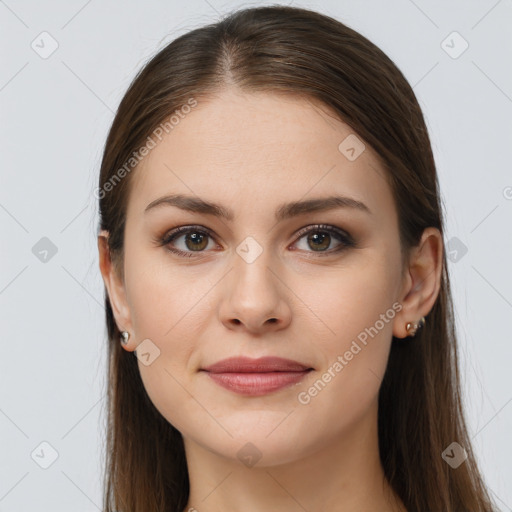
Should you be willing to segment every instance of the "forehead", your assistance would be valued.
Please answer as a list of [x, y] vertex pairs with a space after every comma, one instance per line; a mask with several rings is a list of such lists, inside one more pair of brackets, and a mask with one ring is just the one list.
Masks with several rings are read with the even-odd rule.
[[140, 163], [133, 175], [128, 215], [141, 215], [148, 204], [162, 195], [180, 193], [197, 196], [231, 207], [239, 217], [250, 216], [268, 208], [273, 211], [276, 206], [286, 202], [337, 194], [351, 197], [365, 203], [374, 212], [395, 212], [392, 195], [379, 160], [373, 149], [363, 142], [348, 125], [339, 120], [324, 106], [311, 100], [289, 95], [273, 93], [245, 93], [229, 90], [207, 99], [197, 98], [197, 105], [174, 126]]

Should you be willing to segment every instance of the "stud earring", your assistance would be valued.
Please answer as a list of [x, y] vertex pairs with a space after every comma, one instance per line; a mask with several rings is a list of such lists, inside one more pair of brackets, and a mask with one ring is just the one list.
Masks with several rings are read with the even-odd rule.
[[130, 336], [129, 332], [125, 331], [122, 331], [121, 334], [121, 343], [124, 345], [126, 345], [128, 342]]
[[412, 323], [408, 322], [406, 325], [406, 330], [408, 334], [409, 337], [415, 337], [418, 331], [419, 330], [423, 328], [426, 322], [424, 317], [423, 317], [417, 322]]

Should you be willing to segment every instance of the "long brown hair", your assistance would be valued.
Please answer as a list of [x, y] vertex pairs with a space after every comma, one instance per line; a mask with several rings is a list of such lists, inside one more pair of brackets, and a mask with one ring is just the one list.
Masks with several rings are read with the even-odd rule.
[[[133, 153], [148, 144], [148, 137], [171, 116], [184, 111], [184, 106], [233, 85], [243, 90], [289, 93], [320, 102], [328, 107], [378, 153], [390, 184], [398, 212], [402, 254], [417, 244], [425, 227], [434, 226], [444, 233], [436, 169], [426, 125], [414, 92], [396, 65], [368, 39], [333, 18], [305, 9], [280, 6], [268, 6], [235, 11], [216, 23], [190, 31], [164, 47], [138, 73], [121, 102], [107, 139], [100, 171], [99, 190], [100, 229], [108, 231], [109, 251], [119, 274], [123, 278], [123, 244], [126, 212], [132, 174], [136, 168]], [[409, 511], [484, 512], [496, 511], [479, 472], [467, 433], [462, 402], [453, 309], [446, 258], [444, 254], [440, 294], [415, 340], [405, 341], [393, 338], [387, 369], [379, 393], [378, 429], [380, 456], [386, 477]], [[181, 512], [188, 502], [189, 486], [182, 436], [155, 408], [145, 391], [134, 355], [122, 349], [107, 292], [105, 297], [108, 336], [108, 378], [104, 512]], [[454, 470], [440, 455], [454, 441], [466, 449], [467, 460]]]

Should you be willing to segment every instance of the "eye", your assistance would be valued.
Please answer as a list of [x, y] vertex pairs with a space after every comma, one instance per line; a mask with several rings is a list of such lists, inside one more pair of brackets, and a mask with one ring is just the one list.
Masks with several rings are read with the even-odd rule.
[[[347, 233], [340, 229], [333, 226], [325, 225], [314, 225], [301, 230], [296, 234], [299, 238], [295, 244], [304, 239], [306, 247], [315, 249], [311, 251], [303, 248], [298, 249], [307, 252], [314, 252], [322, 256], [340, 252], [345, 249], [356, 245], [352, 237]], [[209, 239], [215, 240], [209, 229], [199, 226], [182, 226], [171, 231], [159, 240], [159, 244], [166, 247], [171, 252], [186, 257], [195, 257], [194, 253], [200, 253], [205, 252], [209, 245]], [[338, 245], [333, 249], [328, 250], [334, 240], [338, 241]], [[176, 247], [177, 243], [182, 238], [181, 247]]]
[[[355, 246], [355, 242], [349, 234], [333, 226], [325, 225], [315, 225], [302, 229], [297, 235], [299, 238], [298, 242], [305, 238], [304, 246], [309, 247], [313, 247], [314, 251], [305, 251], [308, 252], [315, 252], [322, 256], [326, 255], [330, 255], [334, 253], [338, 253], [346, 248]], [[333, 249], [327, 251], [333, 239], [338, 241], [338, 245]]]
[[[169, 233], [160, 241], [161, 245], [167, 246], [168, 250], [181, 256], [189, 257], [193, 257], [195, 252], [204, 252], [204, 250], [208, 245], [208, 239], [213, 238], [208, 229], [197, 226], [183, 226], [175, 229]], [[170, 244], [175, 242], [180, 239], [180, 238], [184, 238], [182, 248], [177, 248]]]

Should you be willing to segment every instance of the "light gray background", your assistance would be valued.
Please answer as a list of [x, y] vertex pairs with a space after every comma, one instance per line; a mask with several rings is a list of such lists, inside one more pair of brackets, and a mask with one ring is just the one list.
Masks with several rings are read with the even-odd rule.
[[[97, 203], [93, 195], [106, 134], [118, 104], [129, 83], [143, 63], [161, 47], [182, 33], [214, 20], [229, 10], [254, 3], [190, 0], [185, 3], [153, 0], [148, 2], [83, 0], [45, 2], [0, 0], [2, 59], [0, 72], [1, 150], [0, 222], [1, 229], [0, 276], [1, 351], [0, 368], [0, 511], [95, 511], [101, 509], [105, 371], [105, 337], [102, 280], [99, 272], [96, 241]], [[512, 317], [512, 176], [510, 158], [512, 123], [512, 0], [455, 1], [395, 0], [386, 2], [317, 0], [292, 4], [312, 8], [341, 20], [371, 39], [392, 58], [413, 86], [429, 125], [447, 217], [446, 242], [451, 253], [450, 270], [453, 283], [469, 428], [481, 468], [500, 508], [512, 512], [512, 467], [512, 391], [510, 363], [512, 359], [511, 321]], [[51, 38], [39, 35], [46, 30], [59, 45], [55, 52], [45, 59], [31, 47], [50, 49]], [[37, 244], [45, 236], [56, 246], [58, 252], [45, 255]], [[456, 30], [470, 46], [456, 58], [464, 42], [451, 34]], [[40, 466], [50, 463], [53, 449], [59, 456], [46, 470]]]

